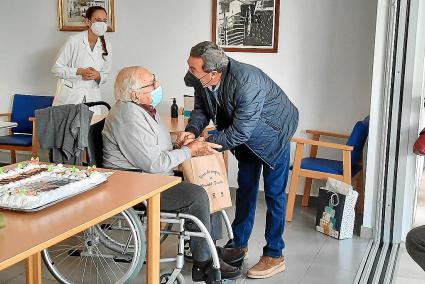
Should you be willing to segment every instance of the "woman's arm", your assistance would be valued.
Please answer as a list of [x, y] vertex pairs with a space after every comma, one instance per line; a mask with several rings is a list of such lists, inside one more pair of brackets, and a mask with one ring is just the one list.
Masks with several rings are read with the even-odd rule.
[[64, 45], [63, 45], [58, 54], [55, 62], [51, 69], [51, 72], [57, 77], [63, 79], [75, 79], [80, 74], [77, 74], [78, 68], [71, 67], [70, 64], [74, 47], [74, 40], [70, 37]]

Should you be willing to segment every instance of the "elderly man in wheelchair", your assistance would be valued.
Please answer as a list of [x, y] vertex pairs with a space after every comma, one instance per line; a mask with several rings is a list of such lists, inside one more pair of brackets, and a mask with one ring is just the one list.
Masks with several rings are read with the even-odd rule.
[[[116, 103], [106, 119], [91, 125], [88, 137], [87, 160], [88, 164], [107, 168], [167, 175], [172, 175], [175, 167], [193, 156], [206, 155], [215, 152], [220, 146], [200, 140], [193, 141], [181, 149], [173, 150], [170, 136], [155, 108], [162, 98], [162, 88], [151, 72], [140, 67], [130, 67], [122, 69], [116, 78], [115, 89]], [[42, 252], [43, 261], [54, 278], [61, 283], [125, 283], [136, 282], [145, 259], [146, 247], [145, 237], [146, 207], [146, 202], [134, 208], [126, 210], [74, 236], [47, 249]], [[234, 239], [229, 219], [223, 210], [222, 215], [210, 214], [208, 195], [202, 187], [183, 182], [161, 194], [161, 223], [167, 226], [161, 230], [161, 241], [171, 234], [178, 237], [178, 255], [174, 258], [162, 258], [161, 263], [175, 263], [174, 269], [161, 271], [161, 283], [185, 283], [181, 273], [185, 260], [185, 243], [188, 239], [193, 258], [192, 281], [204, 281], [208, 283], [221, 283], [233, 281], [241, 276], [240, 267], [246, 254], [239, 249], [217, 248], [214, 241], [221, 238], [222, 230], [220, 216], [224, 218], [229, 239]], [[109, 105], [104, 102], [85, 103], [90, 106], [103, 105], [110, 109]]]
[[[162, 121], [155, 108], [162, 100], [162, 87], [151, 72], [141, 67], [129, 67], [121, 70], [117, 76], [115, 84], [115, 96], [116, 102], [106, 119], [103, 131], [103, 166], [109, 168], [133, 170], [141, 170], [142, 172], [165, 175], [173, 175], [173, 169], [180, 164], [194, 156], [200, 156], [216, 153], [221, 146], [203, 141], [195, 140], [181, 149], [173, 149], [169, 131]], [[203, 188], [193, 184], [183, 182], [164, 192], [161, 196], [161, 211], [174, 212], [193, 215], [198, 218], [214, 240], [221, 238], [221, 220], [219, 215], [210, 213], [208, 196]], [[191, 237], [190, 242], [190, 248], [193, 256], [192, 281], [205, 281], [211, 277], [210, 273], [214, 272], [211, 251], [206, 238], [198, 237]], [[235, 279], [241, 276], [240, 266], [244, 256], [243, 251], [237, 249], [217, 248], [222, 279]], [[193, 224], [188, 227], [196, 227], [192, 221], [185, 225]], [[191, 229], [197, 232], [197, 227]]]

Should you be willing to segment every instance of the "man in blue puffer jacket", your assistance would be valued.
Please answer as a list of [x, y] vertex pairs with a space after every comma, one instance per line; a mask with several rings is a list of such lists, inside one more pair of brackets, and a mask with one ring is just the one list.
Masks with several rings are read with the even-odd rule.
[[283, 235], [285, 223], [286, 203], [286, 186], [289, 172], [290, 140], [295, 132], [298, 124], [298, 111], [280, 87], [260, 69], [237, 61], [227, 57], [223, 50], [213, 43], [208, 41], [199, 43], [192, 48], [188, 60], [189, 70], [185, 77], [186, 85], [195, 88], [195, 105], [185, 131], [177, 136], [177, 146], [181, 146], [199, 136], [212, 119], [219, 132], [206, 138], [210, 142], [222, 145], [224, 150], [232, 150], [238, 161], [238, 187], [236, 197], [236, 213], [232, 226], [235, 236], [233, 246], [247, 252], [249, 239], [253, 228], [260, 176], [263, 170], [264, 186], [267, 209], [265, 237], [267, 243], [259, 262], [249, 270], [247, 276], [251, 278], [267, 278], [285, 270], [285, 262], [282, 253], [284, 246]]

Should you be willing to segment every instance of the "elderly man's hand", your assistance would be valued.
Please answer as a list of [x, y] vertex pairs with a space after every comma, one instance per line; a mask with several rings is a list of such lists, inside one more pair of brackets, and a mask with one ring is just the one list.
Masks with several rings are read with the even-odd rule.
[[176, 140], [176, 144], [175, 142], [177, 148], [181, 148], [183, 146], [187, 145], [192, 142], [195, 138], [195, 136], [193, 133], [189, 132], [180, 132], [177, 136]]
[[218, 153], [219, 152], [214, 149], [221, 149], [222, 147], [223, 146], [217, 144], [198, 140], [195, 140], [190, 143], [186, 146], [191, 150], [192, 156], [192, 157], [209, 155]]

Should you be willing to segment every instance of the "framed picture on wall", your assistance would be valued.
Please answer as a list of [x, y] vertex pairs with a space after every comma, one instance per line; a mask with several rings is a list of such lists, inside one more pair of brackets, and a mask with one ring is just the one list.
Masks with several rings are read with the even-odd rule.
[[244, 52], [261, 52], [276, 53], [278, 49], [279, 15], [280, 7], [280, 0], [213, 0], [213, 5], [212, 40], [227, 51]]
[[114, 0], [58, 0], [58, 6], [59, 28], [62, 31], [81, 31], [86, 29], [84, 22], [84, 16], [87, 9], [92, 6], [102, 6], [107, 11], [108, 17], [108, 32], [115, 32], [115, 30]]

